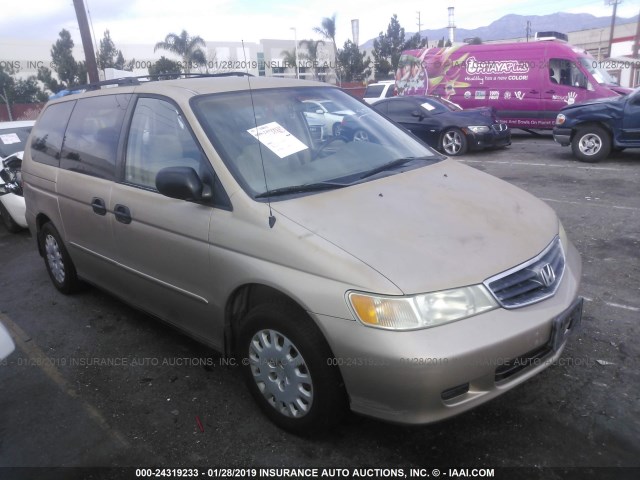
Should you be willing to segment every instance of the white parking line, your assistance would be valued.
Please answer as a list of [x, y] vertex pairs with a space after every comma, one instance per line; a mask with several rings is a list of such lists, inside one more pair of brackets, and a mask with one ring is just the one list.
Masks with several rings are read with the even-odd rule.
[[[614, 308], [618, 308], [635, 312], [640, 312], [640, 308], [638, 307], [615, 303], [614, 302], [602, 301], [602, 303], [606, 305]], [[595, 301], [593, 299], [585, 296], [586, 297], [583, 297], [585, 301], [591, 302]]]
[[467, 163], [496, 164], [504, 165], [505, 164], [517, 166], [536, 166], [559, 167], [586, 170], [591, 170], [614, 171], [619, 172], [624, 171], [628, 173], [628, 169], [612, 167], [583, 166], [577, 166], [573, 163], [564, 165], [564, 164], [535, 163], [531, 162], [519, 162], [509, 161], [487, 160], [460, 159], [460, 161]]
[[636, 207], [606, 204], [602, 203], [597, 203], [593, 201], [589, 201], [585, 200], [584, 202], [564, 200], [560, 200], [548, 198], [538, 197], [542, 200], [548, 202], [552, 202], [569, 204], [583, 206], [587, 205], [589, 206], [600, 207], [609, 209], [613, 208], [614, 209], [626, 210], [635, 211], [640, 211], [640, 208]]

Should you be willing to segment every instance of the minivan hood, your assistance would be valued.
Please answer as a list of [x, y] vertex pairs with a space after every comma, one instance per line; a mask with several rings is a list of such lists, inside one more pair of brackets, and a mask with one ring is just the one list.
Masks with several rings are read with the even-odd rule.
[[553, 209], [523, 190], [477, 170], [448, 159], [441, 162], [361, 184], [271, 204], [274, 210], [361, 260], [387, 278], [406, 294], [434, 291], [479, 283], [492, 276], [515, 266], [537, 255], [549, 244], [558, 232], [558, 221]]

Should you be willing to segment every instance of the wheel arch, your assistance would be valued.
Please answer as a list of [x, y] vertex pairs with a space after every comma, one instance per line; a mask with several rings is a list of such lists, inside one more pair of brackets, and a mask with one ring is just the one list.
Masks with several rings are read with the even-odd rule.
[[41, 241], [40, 243], [40, 234], [43, 226], [47, 223], [51, 222], [51, 219], [47, 215], [43, 213], [39, 213], [36, 217], [36, 240], [39, 253], [41, 257], [44, 257], [44, 251], [43, 246]]
[[316, 326], [322, 335], [328, 343], [326, 335], [304, 307], [290, 296], [280, 290], [268, 285], [257, 283], [251, 283], [237, 287], [229, 297], [225, 305], [224, 322], [224, 353], [227, 357], [236, 355], [236, 342], [238, 338], [241, 322], [244, 316], [254, 307], [261, 304], [274, 302], [285, 303], [297, 310]]
[[599, 127], [605, 129], [609, 134], [611, 139], [612, 147], [614, 144], [614, 133], [612, 128], [607, 122], [595, 120], [590, 120], [586, 121], [583, 121], [572, 126], [571, 129], [571, 134], [570, 141], [572, 142], [576, 135], [579, 129], [587, 127]]

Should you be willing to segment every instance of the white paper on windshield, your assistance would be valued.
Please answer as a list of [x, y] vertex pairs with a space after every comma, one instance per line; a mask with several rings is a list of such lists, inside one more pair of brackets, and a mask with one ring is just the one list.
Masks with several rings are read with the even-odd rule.
[[261, 125], [256, 128], [249, 129], [246, 131], [259, 140], [264, 145], [281, 158], [283, 158], [309, 148], [302, 142], [275, 121], [267, 124]]
[[20, 139], [16, 133], [10, 133], [8, 134], [0, 134], [0, 140], [3, 144], [7, 145], [16, 143], [20, 143]]
[[434, 106], [428, 103], [424, 103], [420, 105], [427, 110], [430, 111], [434, 110], [435, 108]]

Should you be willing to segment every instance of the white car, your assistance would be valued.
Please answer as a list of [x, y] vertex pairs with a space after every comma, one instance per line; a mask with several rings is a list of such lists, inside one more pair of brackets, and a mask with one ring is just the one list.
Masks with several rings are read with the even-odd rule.
[[13, 187], [19, 186], [20, 174], [19, 169], [21, 164], [23, 151], [30, 132], [35, 122], [31, 121], [18, 121], [14, 122], [0, 122], [0, 159], [2, 159], [0, 167], [0, 219], [8, 231], [15, 233], [27, 227], [25, 216], [25, 205], [21, 189]]
[[369, 84], [366, 89], [363, 98], [364, 101], [369, 104], [372, 104], [377, 101], [382, 99], [391, 97], [395, 95], [395, 81], [381, 81], [381, 82]]
[[335, 137], [339, 137], [342, 120], [345, 115], [353, 115], [354, 111], [342, 109], [333, 102], [329, 100], [304, 100], [304, 113], [307, 119], [324, 124], [324, 132]]

